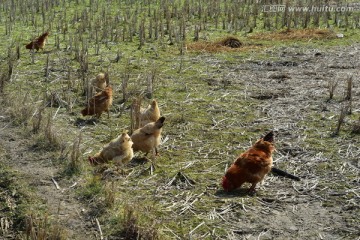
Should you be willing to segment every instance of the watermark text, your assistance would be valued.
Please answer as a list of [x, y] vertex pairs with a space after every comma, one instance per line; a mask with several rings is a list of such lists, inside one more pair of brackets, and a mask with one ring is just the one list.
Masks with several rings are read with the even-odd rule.
[[360, 11], [360, 3], [348, 3], [350, 4], [338, 6], [340, 5], [334, 5], [314, 6], [296, 6], [276, 5], [264, 5], [262, 11], [265, 12], [275, 13], [276, 12], [286, 12], [284, 11], [293, 12], [308, 12], [312, 13], [319, 12], [351, 12]]

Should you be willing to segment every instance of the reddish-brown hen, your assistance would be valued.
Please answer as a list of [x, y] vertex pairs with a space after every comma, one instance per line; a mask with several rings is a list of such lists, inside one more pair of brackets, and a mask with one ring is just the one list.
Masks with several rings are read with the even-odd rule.
[[273, 159], [272, 158], [272, 153], [275, 149], [273, 143], [274, 139], [274, 135], [272, 131], [264, 137], [260, 139], [249, 149], [238, 157], [232, 165], [227, 171], [222, 181], [222, 185], [225, 191], [231, 191], [238, 188], [242, 186], [243, 183], [247, 182], [252, 184], [249, 190], [251, 192], [255, 191], [256, 184], [264, 179], [265, 175], [271, 171]]
[[36, 49], [37, 52], [39, 49], [43, 49], [44, 47], [49, 34], [50, 33], [46, 32], [40, 36], [26, 45], [26, 49]]
[[97, 118], [100, 118], [101, 114], [106, 111], [108, 114], [108, 119], [109, 117], [109, 109], [112, 104], [113, 98], [113, 92], [111, 86], [108, 86], [102, 91], [98, 93], [93, 97], [89, 100], [87, 107], [82, 110], [81, 112], [83, 116], [90, 115], [96, 115]]
[[106, 88], [108, 85], [109, 87], [109, 74], [107, 73], [99, 73], [91, 82], [90, 86], [89, 87], [89, 92], [88, 96], [91, 97], [95, 95], [93, 94], [100, 92]]

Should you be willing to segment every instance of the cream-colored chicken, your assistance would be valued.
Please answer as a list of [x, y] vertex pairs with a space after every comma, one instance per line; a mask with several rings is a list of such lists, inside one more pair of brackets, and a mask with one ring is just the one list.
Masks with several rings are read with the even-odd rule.
[[165, 117], [161, 117], [155, 122], [151, 122], [147, 124], [143, 127], [136, 130], [134, 132], [131, 137], [131, 138], [133, 142], [133, 150], [136, 151], [141, 151], [145, 153], [153, 152], [156, 156], [158, 153], [157, 148], [160, 144], [162, 127], [163, 127], [165, 119]]
[[140, 128], [144, 126], [148, 123], [152, 122], [156, 122], [160, 117], [160, 109], [159, 109], [157, 101], [154, 99], [150, 105], [145, 109], [141, 109], [140, 111], [139, 122], [140, 122], [139, 126]]
[[133, 157], [133, 151], [132, 147], [133, 143], [131, 138], [130, 137], [127, 133], [128, 132], [124, 132], [118, 137], [114, 139], [109, 143], [103, 147], [103, 149], [92, 157], [89, 156], [89, 160], [91, 164], [95, 165], [112, 161], [116, 164], [119, 165], [125, 164], [130, 161]]

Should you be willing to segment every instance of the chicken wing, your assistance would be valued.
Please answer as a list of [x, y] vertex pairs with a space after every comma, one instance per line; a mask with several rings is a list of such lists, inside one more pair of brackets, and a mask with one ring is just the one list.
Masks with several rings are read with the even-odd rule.
[[90, 115], [96, 115], [97, 118], [100, 118], [101, 114], [106, 111], [108, 114], [108, 119], [109, 117], [109, 110], [112, 104], [113, 98], [113, 92], [111, 86], [108, 86], [102, 91], [98, 93], [93, 97], [89, 100], [88, 104], [81, 112], [83, 116]]

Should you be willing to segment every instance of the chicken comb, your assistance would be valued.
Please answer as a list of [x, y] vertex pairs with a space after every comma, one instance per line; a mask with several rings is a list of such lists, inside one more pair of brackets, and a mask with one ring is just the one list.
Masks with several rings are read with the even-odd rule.
[[275, 132], [271, 131], [270, 132], [266, 134], [263, 138], [263, 140], [269, 142], [273, 142], [274, 140], [274, 133]]

